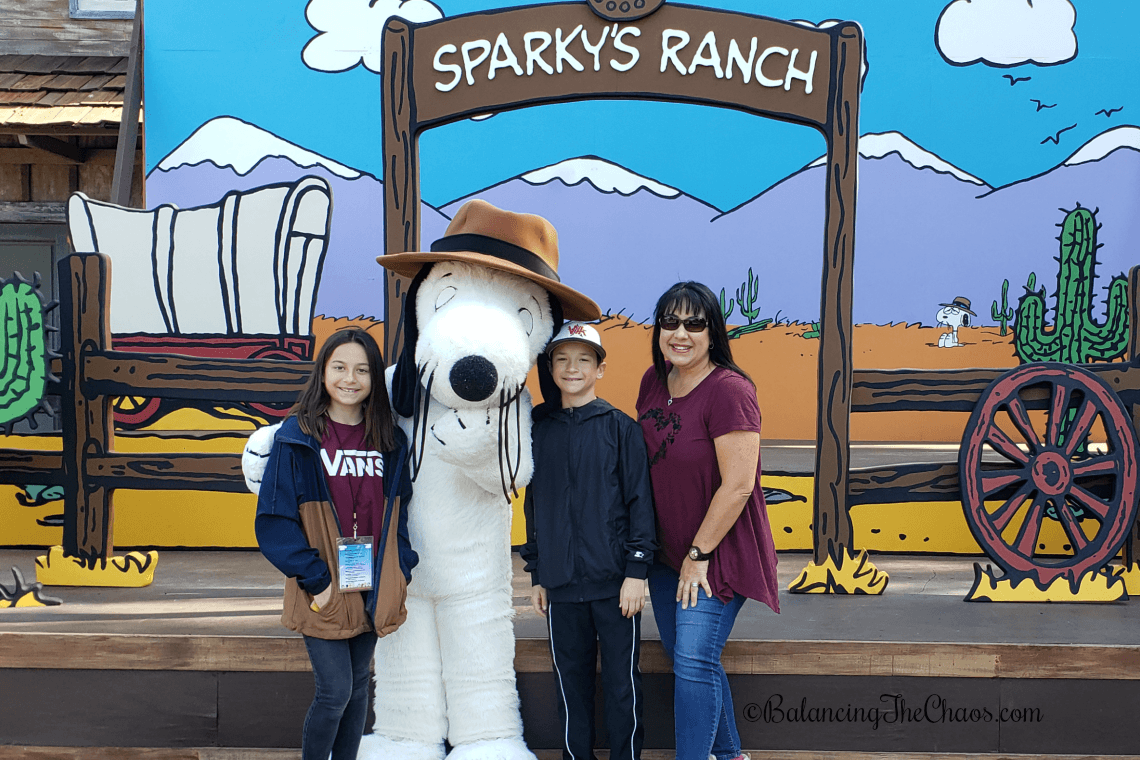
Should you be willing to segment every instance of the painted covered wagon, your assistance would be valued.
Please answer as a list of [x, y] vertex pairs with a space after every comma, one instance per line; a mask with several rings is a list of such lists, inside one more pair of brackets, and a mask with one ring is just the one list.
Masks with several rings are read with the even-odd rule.
[[[166, 204], [149, 211], [123, 208], [75, 193], [68, 204], [68, 223], [74, 251], [107, 253], [113, 262], [110, 317], [115, 350], [211, 357], [305, 360], [312, 357], [311, 321], [328, 242], [332, 199], [329, 185], [320, 178], [306, 177], [297, 182], [228, 193], [216, 203], [184, 210]], [[114, 403], [116, 424], [131, 429], [147, 425], [174, 408], [175, 402], [158, 398], [120, 397]], [[262, 417], [281, 417], [285, 407], [252, 403], [241, 406]]]

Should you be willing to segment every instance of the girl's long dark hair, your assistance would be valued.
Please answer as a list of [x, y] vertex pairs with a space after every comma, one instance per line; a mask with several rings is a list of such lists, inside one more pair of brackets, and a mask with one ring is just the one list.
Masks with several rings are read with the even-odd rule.
[[659, 298], [654, 311], [654, 323], [651, 348], [655, 372], [662, 385], [667, 387], [668, 369], [660, 346], [661, 320], [664, 315], [681, 310], [706, 319], [710, 342], [710, 360], [717, 366], [726, 368], [742, 376], [755, 386], [752, 378], [733, 361], [725, 320], [717, 298], [707, 286], [694, 280], [674, 284]]
[[396, 447], [392, 414], [385, 382], [385, 361], [374, 338], [362, 329], [353, 327], [340, 330], [332, 334], [325, 342], [317, 356], [312, 375], [289, 414], [296, 416], [303, 432], [322, 441], [326, 430], [325, 421], [330, 399], [324, 383], [325, 370], [332, 353], [339, 347], [348, 343], [356, 343], [362, 346], [367, 357], [372, 390], [362, 403], [365, 428], [365, 438], [369, 446], [379, 451], [389, 451]]

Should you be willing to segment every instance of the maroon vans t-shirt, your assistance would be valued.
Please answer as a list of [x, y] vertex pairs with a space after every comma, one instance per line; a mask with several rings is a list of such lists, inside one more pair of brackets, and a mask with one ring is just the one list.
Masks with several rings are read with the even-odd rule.
[[[660, 539], [659, 559], [678, 571], [708, 510], [713, 494], [722, 484], [713, 440], [732, 431], [761, 432], [761, 415], [754, 388], [746, 378], [719, 366], [686, 396], [669, 400], [668, 393], [651, 366], [643, 377], [636, 406], [650, 457], [650, 468]], [[716, 549], [709, 565], [708, 578], [714, 595], [727, 603], [735, 593], [757, 600], [778, 611], [775, 549], [760, 483], [761, 467], [758, 461], [754, 488], [739, 518]]]
[[378, 552], [380, 537], [378, 533], [382, 526], [381, 511], [383, 507], [383, 468], [381, 454], [366, 445], [364, 422], [357, 425], [345, 425], [326, 418], [326, 428], [320, 456], [325, 472], [333, 505], [340, 523], [342, 537], [353, 537], [354, 502], [356, 506], [357, 537], [373, 536], [374, 541], [374, 554]]

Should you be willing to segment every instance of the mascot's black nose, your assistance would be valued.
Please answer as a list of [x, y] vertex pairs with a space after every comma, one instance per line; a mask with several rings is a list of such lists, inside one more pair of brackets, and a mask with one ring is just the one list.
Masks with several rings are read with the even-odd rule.
[[459, 397], [472, 402], [481, 401], [489, 397], [497, 386], [497, 372], [494, 365], [482, 356], [474, 355], [462, 358], [453, 365], [449, 378], [453, 390]]

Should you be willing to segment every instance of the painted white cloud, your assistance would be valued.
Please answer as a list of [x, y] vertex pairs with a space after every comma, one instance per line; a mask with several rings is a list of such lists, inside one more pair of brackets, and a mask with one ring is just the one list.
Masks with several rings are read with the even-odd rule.
[[437, 20], [443, 17], [443, 12], [430, 0], [310, 0], [306, 8], [306, 20], [319, 33], [308, 42], [302, 52], [302, 59], [306, 66], [317, 71], [334, 72], [346, 71], [361, 63], [372, 72], [381, 73], [381, 44], [384, 26], [394, 16], [416, 23]]
[[1077, 57], [1077, 39], [1074, 30], [1076, 11], [1070, 0], [954, 0], [942, 11], [937, 24], [935, 38], [937, 49], [948, 62], [957, 65], [968, 65], [980, 62], [992, 66], [1007, 67], [1030, 63], [1044, 65], [1063, 63]]
[[[806, 27], [821, 29], [821, 30], [829, 28], [843, 22], [837, 19], [830, 19], [817, 23], [801, 19], [795, 19], [791, 22]], [[864, 43], [860, 74], [861, 81], [865, 81], [868, 69], [867, 50], [866, 42], [864, 37]]]

